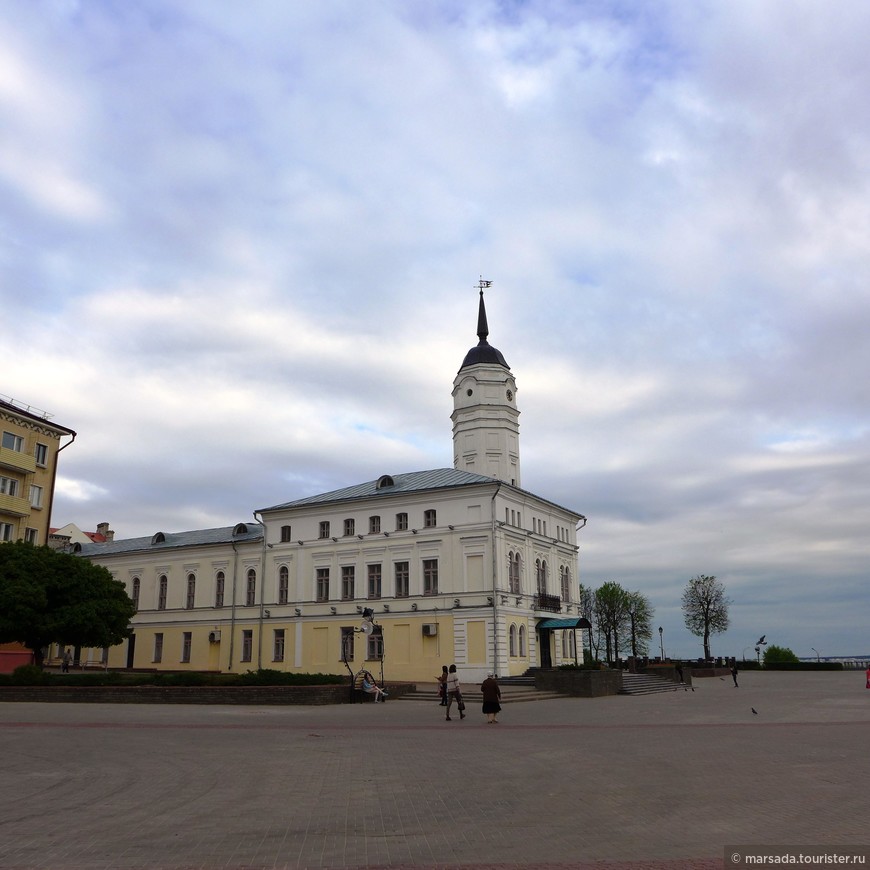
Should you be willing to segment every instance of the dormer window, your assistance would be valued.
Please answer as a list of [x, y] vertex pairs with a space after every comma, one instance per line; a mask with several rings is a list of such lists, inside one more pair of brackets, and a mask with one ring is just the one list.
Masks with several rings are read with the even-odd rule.
[[233, 530], [233, 537], [237, 536], [247, 534], [248, 528], [245, 523], [238, 523]]
[[376, 486], [377, 490], [388, 487], [393, 487], [395, 484], [394, 479], [389, 475], [382, 475], [378, 480]]
[[165, 542], [166, 538], [164, 532], [159, 532], [154, 534], [151, 540], [151, 544], [153, 545]]

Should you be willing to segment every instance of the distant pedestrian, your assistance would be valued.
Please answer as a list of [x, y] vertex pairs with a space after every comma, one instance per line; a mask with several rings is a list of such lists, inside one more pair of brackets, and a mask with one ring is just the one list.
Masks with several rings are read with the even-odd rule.
[[64, 653], [62, 661], [62, 673], [68, 673], [70, 664], [72, 660], [71, 652], [67, 649]]
[[440, 706], [447, 706], [447, 690], [448, 668], [446, 665], [442, 667], [442, 673], [436, 679], [439, 685], [439, 690]]
[[866, 672], [866, 679], [867, 677], [866, 688], [870, 690], [870, 668], [868, 668]]
[[460, 719], [465, 719], [465, 705], [461, 693], [461, 687], [455, 664], [451, 664], [448, 671], [447, 687], [448, 699], [446, 713], [446, 721], [451, 721], [450, 713], [453, 702], [456, 701], [460, 715]]
[[738, 669], [736, 659], [732, 658], [731, 663], [731, 673], [734, 684], [734, 687], [739, 687], [737, 678], [738, 676]]
[[497, 681], [497, 677], [495, 673], [489, 673], [487, 677], [480, 686], [483, 697], [482, 711], [487, 717], [488, 724], [498, 724], [497, 715], [501, 710], [500, 701], [500, 688]]

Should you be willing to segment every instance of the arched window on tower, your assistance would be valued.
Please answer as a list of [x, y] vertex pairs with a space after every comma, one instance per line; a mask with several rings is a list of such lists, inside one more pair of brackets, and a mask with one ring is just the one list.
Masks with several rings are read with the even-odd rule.
[[247, 573], [246, 605], [253, 606], [256, 602], [256, 571], [252, 568], [250, 568]]
[[279, 604], [288, 604], [289, 588], [289, 571], [287, 566], [282, 566], [279, 570], [278, 601]]
[[524, 625], [520, 625], [518, 634], [519, 642], [519, 657], [524, 657], [527, 655], [526, 648], [526, 628]]
[[509, 632], [509, 654], [512, 658], [517, 656], [517, 628], [516, 624], [511, 624]]

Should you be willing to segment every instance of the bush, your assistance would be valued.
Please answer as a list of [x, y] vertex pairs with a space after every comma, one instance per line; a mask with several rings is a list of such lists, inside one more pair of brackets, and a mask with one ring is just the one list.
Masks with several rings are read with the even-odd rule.
[[797, 657], [791, 649], [774, 645], [770, 645], [765, 650], [763, 657], [764, 665], [767, 666], [773, 663], [784, 663], [782, 662], [796, 663], [799, 661]]
[[52, 677], [36, 665], [24, 665], [15, 669], [11, 676], [11, 683], [14, 685], [46, 685]]

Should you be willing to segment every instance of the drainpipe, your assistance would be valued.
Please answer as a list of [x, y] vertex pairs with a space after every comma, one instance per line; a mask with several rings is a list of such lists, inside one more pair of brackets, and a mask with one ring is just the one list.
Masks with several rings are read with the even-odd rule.
[[264, 606], [265, 584], [266, 545], [266, 526], [260, 513], [260, 519], [257, 519], [258, 512], [254, 510], [253, 514], [255, 522], [262, 528], [262, 547], [261, 560], [260, 583], [261, 588], [260, 599], [259, 617], [258, 638], [258, 670], [262, 670], [262, 643], [264, 623]]
[[55, 455], [52, 473], [52, 479], [49, 493], [48, 516], [48, 523], [45, 530], [46, 539], [41, 543], [48, 546], [48, 537], [50, 533], [52, 515], [57, 472], [59, 461], [59, 453], [71, 445], [76, 439], [77, 433], [71, 430], [69, 432], [72, 436], [71, 440], [63, 446], [59, 447]]
[[491, 501], [492, 557], [492, 584], [493, 632], [493, 653], [494, 659], [492, 672], [498, 674], [499, 648], [498, 609], [497, 580], [498, 573], [497, 548], [496, 543], [497, 524], [495, 512], [495, 500], [499, 493], [502, 484], [499, 482], [493, 495]]
[[228, 671], [232, 673], [233, 665], [235, 628], [236, 616], [236, 599], [237, 577], [238, 553], [235, 538], [231, 542], [234, 553], [233, 563], [232, 584], [231, 619], [229, 657]]

